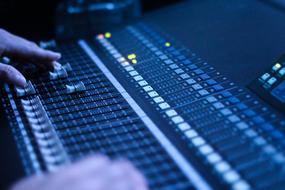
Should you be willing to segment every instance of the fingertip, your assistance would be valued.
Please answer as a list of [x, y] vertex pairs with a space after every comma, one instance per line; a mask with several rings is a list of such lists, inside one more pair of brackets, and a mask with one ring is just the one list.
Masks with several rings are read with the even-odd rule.
[[18, 86], [24, 88], [26, 86], [27, 82], [24, 76], [20, 74], [17, 74], [15, 77], [15, 81], [14, 81], [16, 86]]

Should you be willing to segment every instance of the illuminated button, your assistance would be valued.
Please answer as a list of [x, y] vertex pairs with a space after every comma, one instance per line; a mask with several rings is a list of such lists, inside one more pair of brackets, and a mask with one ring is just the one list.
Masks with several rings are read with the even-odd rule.
[[172, 118], [172, 121], [176, 124], [184, 122], [184, 119], [183, 118], [179, 116], [176, 116]]
[[238, 180], [240, 181], [235, 182], [233, 186], [233, 190], [247, 190], [251, 189], [249, 185], [249, 184], [242, 180]]
[[274, 77], [271, 77], [268, 81], [268, 84], [272, 85], [278, 80]]
[[124, 68], [126, 69], [124, 70], [129, 71], [133, 71], [135, 69], [131, 66], [128, 66]]
[[268, 73], [266, 73], [262, 75], [261, 78], [261, 79], [265, 81], [266, 80], [270, 77], [270, 74]]
[[141, 86], [145, 86], [149, 84], [144, 80], [142, 81], [140, 81], [139, 84]]
[[283, 68], [279, 71], [279, 73], [281, 76], [285, 75], [285, 67]]
[[187, 123], [182, 123], [178, 125], [178, 126], [181, 131], [185, 131], [191, 129], [191, 126]]
[[105, 38], [111, 38], [112, 36], [113, 35], [109, 32], [106, 32], [105, 34]]
[[207, 160], [211, 163], [213, 164], [218, 162], [222, 160], [221, 159], [220, 155], [219, 155], [216, 153], [211, 153], [213, 154], [210, 154], [207, 156]]
[[146, 86], [142, 88], [147, 92], [152, 91], [154, 89], [150, 86]]
[[170, 42], [166, 42], [165, 45], [166, 47], [170, 47], [171, 45], [171, 43]]
[[167, 103], [163, 103], [159, 104], [159, 107], [162, 109], [166, 109], [170, 107], [171, 106]]
[[128, 57], [129, 60], [136, 59], [136, 54], [129, 54]]
[[177, 113], [175, 110], [171, 109], [171, 110], [166, 111], [166, 114], [170, 117], [172, 117], [178, 114]]
[[221, 161], [223, 162], [220, 162], [215, 165], [215, 169], [220, 173], [223, 173], [229, 170], [230, 170], [230, 165], [228, 163]]
[[129, 65], [129, 63], [125, 61], [126, 62], [122, 62], [121, 65], [124, 66], [124, 67]]
[[131, 60], [133, 64], [137, 64], [137, 60], [136, 59], [132, 59], [134, 60]]
[[280, 69], [282, 66], [280, 63], [276, 63], [272, 68], [272, 70], [276, 71]]
[[240, 179], [240, 176], [236, 173], [238, 172], [232, 171], [227, 171], [229, 172], [225, 173], [223, 177], [224, 177], [225, 181], [229, 182], [227, 183], [232, 183]]
[[153, 92], [149, 92], [148, 94], [150, 97], [154, 97], [158, 96], [158, 93], [155, 91], [151, 91]]
[[164, 102], [164, 99], [161, 97], [157, 97], [153, 99], [155, 103], [159, 103]]
[[139, 74], [137, 71], [133, 71], [129, 72], [131, 76], [135, 76]]
[[133, 78], [137, 81], [143, 80], [142, 76], [138, 75], [139, 76], [136, 76]]
[[127, 60], [123, 57], [121, 57], [117, 59], [117, 61], [122, 63], [126, 61]]
[[213, 152], [213, 148], [211, 146], [207, 145], [202, 145], [204, 146], [199, 147], [199, 150], [201, 154], [206, 155], [207, 155]]
[[197, 147], [198, 147], [205, 144], [205, 140], [204, 139], [200, 137], [197, 137], [191, 140], [193, 144]]
[[185, 135], [190, 139], [191, 139], [198, 136], [197, 132], [194, 130], [190, 130], [186, 131]]

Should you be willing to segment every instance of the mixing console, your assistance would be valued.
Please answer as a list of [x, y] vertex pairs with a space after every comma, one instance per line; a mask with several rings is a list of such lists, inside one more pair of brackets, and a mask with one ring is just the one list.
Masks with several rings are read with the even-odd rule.
[[140, 22], [115, 31], [97, 35], [94, 39], [67, 43], [56, 43], [42, 44], [45, 48], [54, 49], [62, 53], [63, 57], [60, 61], [63, 65], [54, 71], [40, 76], [33, 70], [29, 70], [30, 81], [25, 89], [5, 85], [2, 90], [2, 99], [26, 170], [28, 174], [56, 170], [58, 166], [72, 162], [91, 153], [100, 152], [116, 158], [124, 157], [132, 161], [147, 178], [152, 190], [199, 189], [281, 189], [285, 184], [284, 164], [285, 160], [284, 116], [265, 104], [251, 92], [236, 85], [191, 51], [154, 27]]

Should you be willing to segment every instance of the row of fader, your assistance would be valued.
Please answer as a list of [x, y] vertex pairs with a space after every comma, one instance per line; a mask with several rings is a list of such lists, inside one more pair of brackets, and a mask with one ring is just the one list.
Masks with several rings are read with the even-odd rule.
[[50, 171], [55, 170], [59, 166], [69, 161], [60, 141], [57, 136], [56, 132], [55, 132], [49, 119], [38, 96], [36, 96], [28, 100], [21, 100], [22, 106], [33, 133], [44, 161], [46, 164], [48, 170]]

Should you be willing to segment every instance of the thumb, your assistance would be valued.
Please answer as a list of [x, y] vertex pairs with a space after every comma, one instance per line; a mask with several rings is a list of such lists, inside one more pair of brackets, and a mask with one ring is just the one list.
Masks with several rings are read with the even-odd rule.
[[0, 64], [0, 80], [4, 80], [3, 81], [8, 83], [14, 85], [18, 86], [23, 87], [26, 85], [26, 80], [24, 76], [16, 69], [12, 66], [1, 63]]

